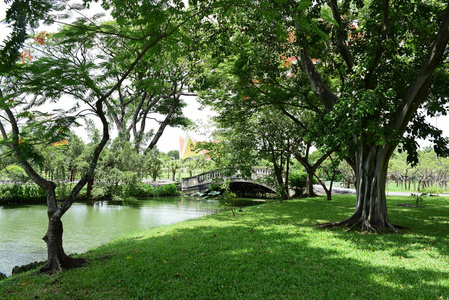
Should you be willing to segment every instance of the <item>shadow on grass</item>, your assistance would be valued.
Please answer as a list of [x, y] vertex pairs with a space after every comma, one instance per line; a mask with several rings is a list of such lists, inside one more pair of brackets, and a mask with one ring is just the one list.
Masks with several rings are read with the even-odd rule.
[[[442, 244], [448, 240], [443, 233], [435, 234], [425, 231], [432, 227], [416, 224], [417, 234], [375, 236], [337, 230], [321, 230], [314, 227], [317, 220], [331, 221], [347, 217], [352, 211], [351, 199], [343, 198], [331, 203], [319, 198], [268, 204], [247, 208], [235, 218], [228, 212], [139, 233], [127, 239], [114, 242], [87, 253], [92, 262], [88, 267], [63, 273], [30, 296], [42, 298], [51, 294], [53, 298], [63, 297], [82, 298], [94, 297], [106, 299], [144, 299], [280, 299], [435, 299], [449, 297], [448, 262], [439, 257], [449, 254]], [[392, 218], [402, 221], [401, 213], [392, 210]], [[434, 252], [425, 250], [430, 244]], [[406, 215], [417, 217], [414, 212]], [[16, 282], [16, 286], [21, 286], [22, 282]], [[433, 209], [427, 213], [437, 213]], [[437, 222], [436, 227], [442, 224]]]

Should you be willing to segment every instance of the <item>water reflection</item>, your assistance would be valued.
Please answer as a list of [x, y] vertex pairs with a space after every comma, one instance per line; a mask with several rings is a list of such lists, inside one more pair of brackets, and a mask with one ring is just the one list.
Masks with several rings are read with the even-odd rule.
[[[103, 201], [92, 203], [74, 203], [69, 211], [63, 216], [64, 232], [64, 246], [67, 253], [81, 253], [132, 232], [148, 228], [171, 224], [215, 213], [220, 209], [218, 201], [205, 201], [189, 200], [179, 197], [171, 198], [156, 198], [152, 199], [117, 203], [113, 202]], [[0, 272], [10, 276], [12, 268], [16, 265], [22, 265], [35, 261], [46, 260], [46, 246], [42, 239], [47, 228], [46, 205], [26, 205], [24, 206], [16, 206], [0, 207], [0, 227], [2, 231], [0, 238]]]

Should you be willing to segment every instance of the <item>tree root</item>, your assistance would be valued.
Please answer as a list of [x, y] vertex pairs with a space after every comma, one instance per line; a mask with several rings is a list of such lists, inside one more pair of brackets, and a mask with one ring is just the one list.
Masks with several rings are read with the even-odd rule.
[[68, 256], [63, 257], [65, 258], [60, 259], [56, 258], [56, 257], [52, 259], [47, 261], [45, 265], [38, 271], [41, 273], [48, 273], [53, 274], [58, 273], [65, 269], [65, 270], [77, 268], [81, 267], [89, 263], [89, 260], [88, 260], [84, 258], [75, 258]]
[[365, 232], [378, 234], [391, 232], [397, 234], [402, 234], [399, 229], [409, 229], [406, 227], [391, 224], [388, 220], [383, 225], [373, 224], [368, 220], [364, 220], [352, 218], [349, 218], [345, 220], [340, 222], [333, 222], [318, 224], [315, 226], [318, 228], [345, 228], [347, 227], [349, 231], [356, 227], [360, 227], [360, 232]]

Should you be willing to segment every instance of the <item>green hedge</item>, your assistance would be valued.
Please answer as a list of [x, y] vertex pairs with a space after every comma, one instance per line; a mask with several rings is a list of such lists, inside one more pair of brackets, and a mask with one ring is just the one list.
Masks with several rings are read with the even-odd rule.
[[154, 197], [161, 196], [175, 196], [180, 194], [176, 184], [163, 185], [154, 187], [149, 184], [141, 183], [139, 185], [121, 186], [125, 195], [132, 196], [138, 198]]
[[[136, 198], [143, 198], [163, 196], [176, 196], [180, 194], [176, 184], [165, 185], [154, 187], [148, 184], [141, 183], [137, 185], [120, 185], [111, 187], [106, 190], [99, 191], [101, 195], [95, 195], [95, 198], [108, 198], [123, 199], [131, 197]], [[44, 190], [35, 184], [4, 184], [0, 186], [0, 204], [10, 204], [33, 203], [46, 203], [46, 194]], [[65, 185], [57, 186], [56, 192], [58, 200], [67, 196], [70, 191]]]
[[154, 187], [149, 184], [144, 183], [140, 183], [135, 185], [124, 185], [124, 184], [105, 187], [99, 186], [94, 186], [93, 194], [94, 198], [101, 199], [128, 200], [135, 198], [145, 198], [163, 196], [176, 196], [180, 194], [176, 184], [165, 185]]
[[0, 204], [21, 203], [46, 203], [46, 194], [44, 190], [35, 184], [4, 184], [0, 186]]

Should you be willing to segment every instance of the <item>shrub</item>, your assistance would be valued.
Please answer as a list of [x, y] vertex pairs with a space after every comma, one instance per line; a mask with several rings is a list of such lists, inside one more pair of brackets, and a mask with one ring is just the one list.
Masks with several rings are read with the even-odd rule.
[[307, 178], [307, 174], [306, 173], [299, 171], [301, 172], [297, 172], [290, 174], [289, 179], [290, 188], [295, 192], [295, 196], [297, 197], [303, 195], [303, 194], [305, 190]]
[[433, 186], [434, 187], [427, 187], [421, 190], [421, 192], [426, 194], [433, 195], [439, 194], [444, 192], [443, 190]]
[[46, 194], [44, 190], [35, 184], [5, 184], [0, 186], [0, 202], [5, 203], [42, 203], [46, 202]]
[[[123, 184], [114, 186], [109, 188], [107, 192], [103, 189], [100, 194], [101, 194], [102, 198], [106, 197], [117, 200], [154, 197], [159, 196], [176, 196], [180, 194], [176, 184], [165, 185], [154, 187], [149, 184], [140, 183], [138, 184], [129, 184], [127, 185]], [[94, 193], [95, 196], [99, 193]]]
[[178, 190], [178, 188], [176, 184], [171, 184], [167, 185], [164, 185], [157, 187], [157, 190], [160, 196], [176, 196], [180, 194]]

